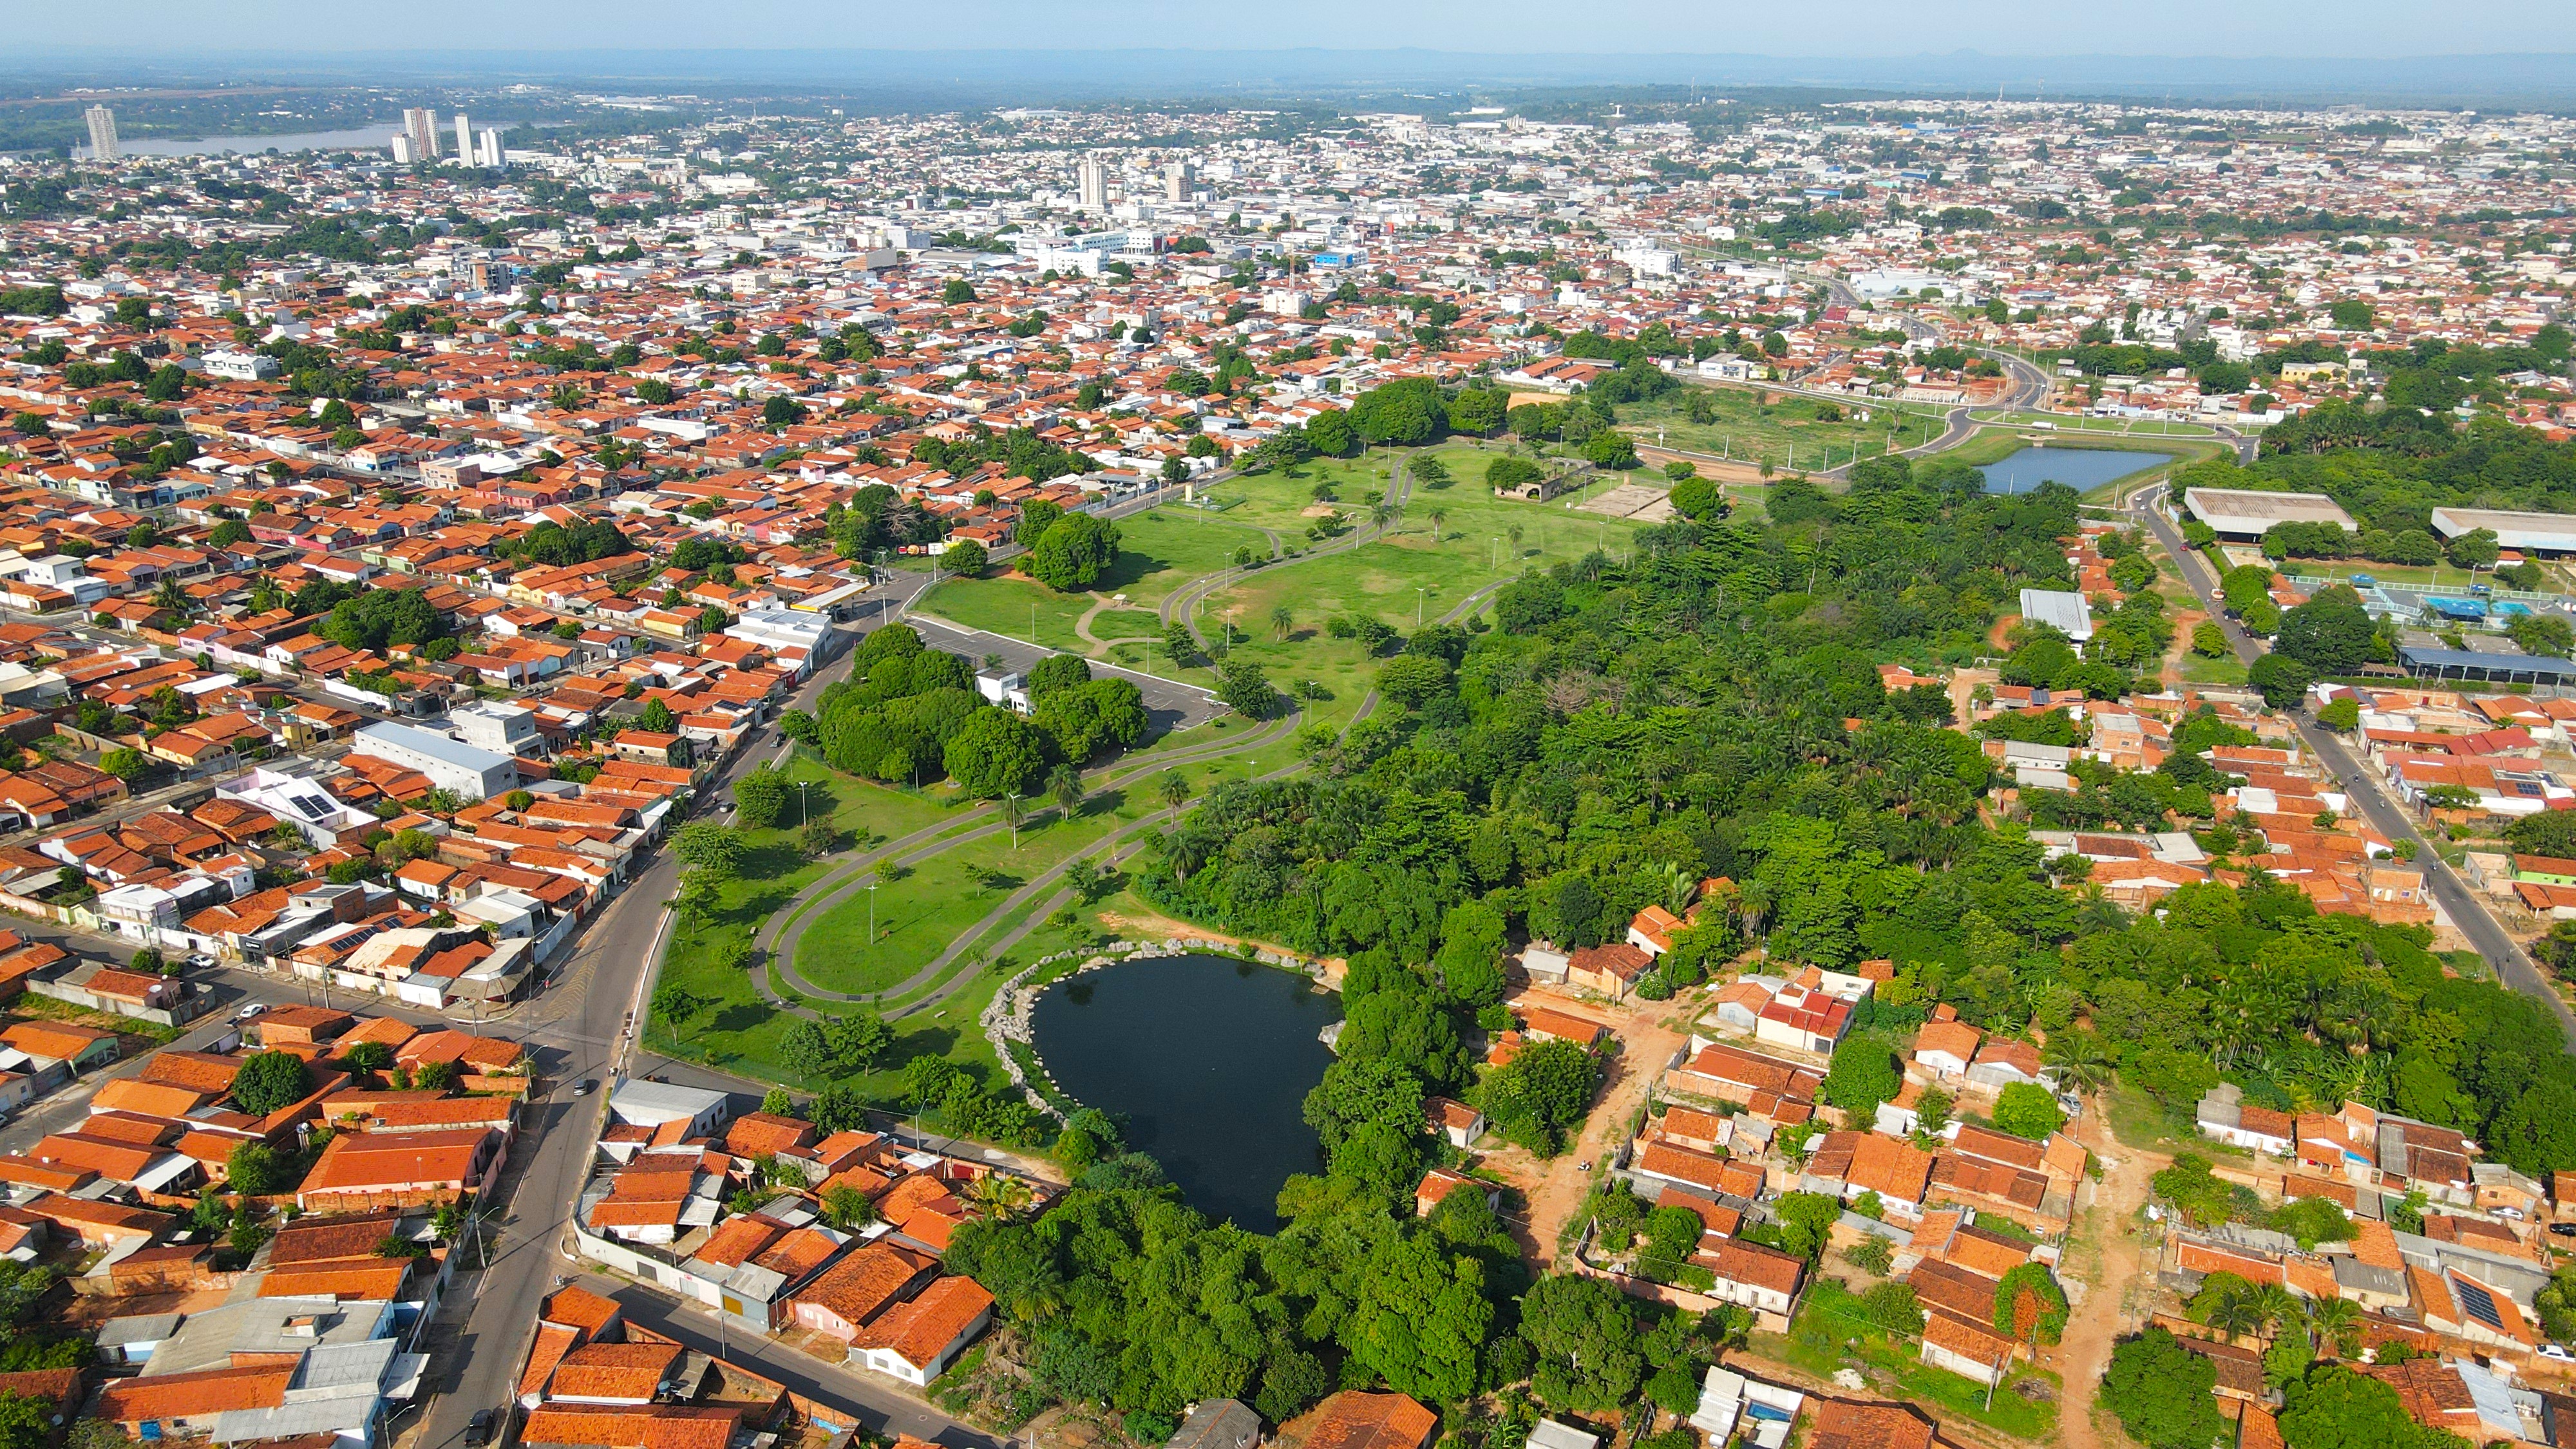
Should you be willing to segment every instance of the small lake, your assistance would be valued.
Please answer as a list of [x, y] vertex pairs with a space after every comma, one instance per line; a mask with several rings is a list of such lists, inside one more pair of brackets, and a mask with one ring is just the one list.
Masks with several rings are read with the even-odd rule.
[[[213, 155], [228, 152], [255, 154], [273, 149], [283, 152], [322, 150], [383, 150], [390, 154], [390, 137], [404, 129], [400, 119], [358, 129], [256, 136], [235, 136], [182, 140], [122, 138], [118, 148], [125, 154], [159, 156]], [[443, 140], [452, 147], [453, 133], [450, 129]]]
[[2045, 482], [2054, 481], [2083, 492], [2164, 463], [2170, 455], [2155, 452], [2047, 446], [2027, 446], [1994, 463], [1982, 465], [1986, 492], [1993, 494], [2017, 494], [2033, 491]]
[[1263, 1234], [1276, 1229], [1275, 1194], [1291, 1174], [1321, 1171], [1320, 1139], [1302, 1118], [1302, 1101], [1335, 1059], [1318, 1034], [1342, 1015], [1338, 995], [1316, 991], [1305, 975], [1220, 957], [1184, 956], [1129, 961], [1070, 978], [1042, 992], [1031, 1015], [1035, 1047], [1057, 1084], [1069, 1095], [1122, 1121], [1129, 1146], [1155, 1157], [1192, 1207]]

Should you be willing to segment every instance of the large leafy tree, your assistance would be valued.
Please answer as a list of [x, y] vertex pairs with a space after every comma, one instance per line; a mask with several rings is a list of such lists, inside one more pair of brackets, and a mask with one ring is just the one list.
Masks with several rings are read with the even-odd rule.
[[1089, 514], [1067, 514], [1049, 525], [1025, 554], [1021, 565], [1030, 576], [1056, 589], [1066, 591], [1091, 588], [1115, 561], [1121, 544], [1119, 527]]
[[1540, 1398], [1554, 1408], [1581, 1413], [1613, 1408], [1629, 1399], [1643, 1376], [1645, 1360], [1629, 1298], [1605, 1279], [1563, 1274], [1540, 1278], [1523, 1298], [1520, 1333], [1538, 1356], [1533, 1384]]
[[2212, 1395], [2216, 1374], [2212, 1360], [2183, 1348], [2173, 1334], [2161, 1327], [2151, 1327], [2115, 1347], [2101, 1390], [2102, 1403], [2118, 1417], [2125, 1431], [2147, 1449], [2209, 1449], [2224, 1428]]
[[263, 1117], [301, 1100], [312, 1092], [312, 1073], [303, 1058], [283, 1051], [262, 1051], [247, 1057], [235, 1075], [231, 1090], [234, 1099], [249, 1113]]
[[1450, 1257], [1428, 1231], [1411, 1231], [1388, 1236], [1368, 1258], [1363, 1289], [1352, 1315], [1347, 1337], [1354, 1360], [1381, 1376], [1396, 1390], [1440, 1403], [1462, 1400], [1476, 1389], [1478, 1357], [1495, 1313], [1485, 1294], [1484, 1266], [1473, 1257]]
[[2375, 628], [2356, 592], [2348, 586], [2338, 585], [2321, 590], [2308, 601], [2284, 613], [2274, 641], [2274, 650], [2324, 676], [2356, 671], [2373, 657]]
[[1046, 765], [1040, 738], [1028, 722], [1009, 710], [988, 707], [975, 712], [947, 743], [942, 755], [947, 773], [969, 794], [989, 798], [1033, 793]]

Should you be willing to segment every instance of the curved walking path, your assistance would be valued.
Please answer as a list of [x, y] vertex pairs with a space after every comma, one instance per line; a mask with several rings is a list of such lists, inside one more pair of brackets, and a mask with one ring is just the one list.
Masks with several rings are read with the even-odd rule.
[[1141, 607], [1130, 604], [1119, 604], [1113, 599], [1094, 592], [1092, 604], [1074, 621], [1073, 631], [1088, 647], [1084, 657], [1095, 660], [1106, 660], [1111, 646], [1121, 642], [1151, 641], [1151, 635], [1122, 635], [1105, 639], [1094, 632], [1092, 625], [1097, 616], [1105, 612], [1134, 613], [1141, 614], [1145, 612]]
[[[1156, 827], [1156, 817], [1149, 815], [1077, 851], [1034, 878], [961, 935], [941, 959], [951, 962], [964, 947], [974, 943], [1024, 907], [1039, 893], [1057, 886], [1073, 860], [1105, 853], [1104, 863], [1113, 869], [1133, 854], [1125, 848], [1136, 834]], [[993, 942], [987, 954], [997, 956], [1011, 949], [1035, 931], [1055, 911], [1071, 903], [1073, 890], [1056, 889], [1003, 937]], [[958, 974], [925, 997], [899, 1005], [890, 1015], [899, 1018], [936, 1006], [963, 988], [972, 975]], [[1498, 580], [1477, 588], [1434, 622], [1448, 624], [1470, 616], [1511, 580]], [[1380, 698], [1374, 687], [1364, 697], [1343, 733], [1371, 716]], [[1286, 777], [1307, 767], [1299, 760], [1253, 778], [1258, 783]]]
[[[1384, 538], [1400, 524], [1412, 481], [1407, 457], [1396, 461], [1384, 501], [1391, 510], [1385, 522], [1365, 525], [1298, 555], [1294, 562], [1332, 556]], [[1207, 644], [1195, 621], [1196, 608], [1212, 593], [1253, 573], [1252, 569], [1231, 566], [1193, 580], [1166, 597], [1157, 614], [1167, 628], [1177, 617], [1201, 648]], [[1261, 529], [1272, 538], [1273, 562], [1280, 562], [1282, 546], [1275, 533]]]
[[[945, 950], [903, 982], [873, 993], [851, 993], [815, 987], [795, 969], [794, 950], [812, 921], [865, 886], [853, 873], [888, 857], [905, 864], [933, 857], [954, 846], [1003, 828], [997, 821], [944, 840], [934, 831], [917, 832], [806, 888], [786, 912], [774, 917], [755, 941], [772, 947], [772, 961], [793, 990], [810, 999], [858, 1004], [893, 1004], [886, 1014], [897, 1019], [937, 1007], [972, 981], [972, 973], [954, 970], [962, 955], [1017, 914], [1026, 915], [983, 953], [990, 956], [1009, 951], [1042, 925], [1048, 916], [1070, 902], [1074, 892], [1061, 884], [1073, 861], [1095, 859], [1112, 869], [1131, 857], [1139, 835], [1170, 823], [1171, 812], [1150, 813], [1076, 849], [1011, 892], [971, 926], [956, 935]], [[1176, 756], [1101, 781], [1104, 789], [1177, 764], [1195, 763], [1250, 751], [1269, 744], [1293, 728], [1303, 711], [1293, 708], [1287, 715], [1242, 739]], [[1495, 580], [1469, 593], [1437, 621], [1450, 624], [1471, 615], [1511, 580]], [[776, 995], [762, 970], [754, 972], [754, 980], [771, 1004], [802, 1016], [819, 1017], [824, 1013]], [[1371, 716], [1379, 698], [1372, 687], [1344, 731]], [[1259, 782], [1282, 778], [1306, 767], [1295, 761], [1254, 778]], [[816, 894], [836, 880], [828, 895]]]
[[[960, 845], [1010, 829], [998, 806], [987, 802], [957, 819], [929, 826], [837, 864], [832, 871], [803, 888], [754, 935], [754, 947], [764, 952], [793, 990], [816, 999], [863, 1002], [910, 990], [931, 974], [928, 968], [883, 993], [845, 993], [814, 986], [794, 970], [794, 952], [812, 922], [866, 887], [868, 877], [880, 862], [910, 867]], [[1206, 743], [1153, 759], [1126, 759], [1095, 768], [1084, 781], [1087, 794], [1120, 788], [1170, 768], [1219, 759], [1265, 746], [1285, 734], [1293, 724], [1293, 715], [1236, 739]], [[755, 985], [772, 1005], [793, 1010], [798, 1006], [777, 994], [764, 969], [752, 972]]]

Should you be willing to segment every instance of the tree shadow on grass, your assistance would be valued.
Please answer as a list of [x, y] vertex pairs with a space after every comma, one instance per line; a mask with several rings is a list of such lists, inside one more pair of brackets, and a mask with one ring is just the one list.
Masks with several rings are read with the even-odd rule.
[[774, 1014], [774, 1009], [761, 1002], [731, 1004], [710, 1019], [705, 1029], [718, 1032], [737, 1033], [750, 1031], [767, 1023]]
[[882, 1065], [898, 1068], [907, 1061], [924, 1056], [945, 1057], [953, 1051], [959, 1038], [959, 1030], [954, 1026], [936, 1025], [910, 1029], [898, 1029]]
[[[806, 858], [796, 846], [785, 841], [750, 846], [745, 850], [736, 874], [739, 879], [750, 881], [762, 881], [790, 874], [806, 864]], [[822, 811], [814, 818], [826, 818], [828, 811]], [[788, 813], [793, 814], [792, 805]]]
[[1174, 565], [1153, 555], [1123, 549], [1097, 579], [1092, 587], [1101, 593], [1114, 594], [1132, 587], [1144, 579], [1171, 569]]
[[739, 925], [757, 925], [785, 907], [795, 894], [782, 886], [754, 891], [718, 914], [718, 921]]

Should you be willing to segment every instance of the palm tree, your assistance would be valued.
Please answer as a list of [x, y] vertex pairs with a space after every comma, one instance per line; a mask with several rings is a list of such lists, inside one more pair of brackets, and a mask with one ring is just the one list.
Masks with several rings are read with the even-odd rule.
[[2126, 928], [2129, 923], [2127, 914], [2118, 903], [2110, 899], [2099, 884], [2087, 884], [2077, 908], [2076, 919], [2079, 928], [2086, 934], [2103, 935], [2114, 934]]
[[1069, 762], [1056, 767], [1049, 777], [1047, 785], [1049, 797], [1056, 803], [1063, 818], [1070, 819], [1084, 797], [1084, 789], [1078, 769]]
[[193, 602], [175, 579], [164, 577], [153, 597], [153, 602], [156, 607], [184, 615], [192, 612]]
[[1435, 545], [1441, 542], [1447, 514], [1444, 508], [1436, 506], [1428, 510], [1427, 516], [1433, 530]]
[[1699, 882], [1695, 872], [1688, 871], [1677, 864], [1667, 862], [1663, 871], [1663, 906], [1677, 916], [1685, 914], [1697, 898]]
[[2330, 1347], [2338, 1356], [2349, 1359], [2357, 1357], [2362, 1347], [2362, 1310], [2359, 1304], [2349, 1299], [2333, 1298], [2316, 1300], [2308, 1305], [2308, 1325], [2318, 1344]]
[[1513, 551], [1513, 555], [1516, 559], [1520, 557], [1524, 533], [1523, 526], [1515, 522], [1507, 529], [1507, 535]]
[[2208, 1306], [2205, 1320], [2210, 1327], [2232, 1338], [2254, 1332], [2263, 1323], [2263, 1314], [2256, 1304], [2255, 1295], [2232, 1286], [2214, 1297]]
[[2282, 1284], [2266, 1283], [2255, 1288], [2249, 1304], [2258, 1315], [2266, 1330], [2266, 1339], [2276, 1339], [2282, 1331], [2304, 1323], [2304, 1311], [2301, 1299]]
[[2071, 1030], [2051, 1036], [2043, 1051], [2043, 1061], [2057, 1072], [2061, 1085], [2081, 1095], [2090, 1095], [2108, 1086], [2114, 1073], [2114, 1059], [2096, 1032]]
[[1186, 778], [1176, 769], [1166, 769], [1158, 779], [1158, 792], [1169, 813], [1170, 818], [1176, 818], [1178, 808], [1192, 796], [1192, 789]]
[[1273, 607], [1270, 612], [1269, 619], [1275, 635], [1280, 641], [1286, 641], [1294, 630], [1295, 618], [1293, 611], [1285, 603]]
[[1034, 1192], [1024, 1180], [997, 1172], [988, 1174], [965, 1185], [964, 1197], [991, 1219], [1005, 1223], [1015, 1220], [1034, 1200]]
[[1383, 529], [1394, 516], [1396, 511], [1392, 505], [1384, 502], [1380, 502], [1370, 506], [1370, 516], [1373, 524]]

